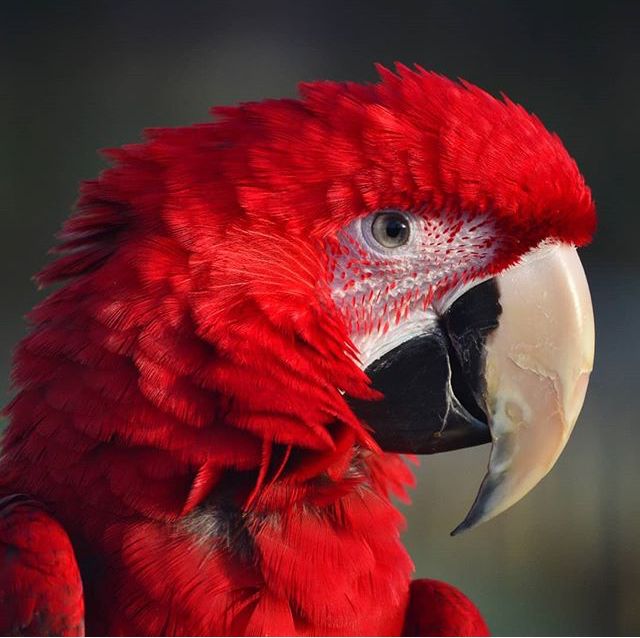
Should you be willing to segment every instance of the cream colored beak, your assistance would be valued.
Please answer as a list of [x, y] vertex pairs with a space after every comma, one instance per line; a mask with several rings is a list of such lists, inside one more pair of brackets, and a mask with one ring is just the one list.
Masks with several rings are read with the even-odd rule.
[[497, 278], [502, 309], [498, 328], [487, 337], [485, 370], [486, 388], [485, 398], [493, 444], [487, 471], [475, 500], [465, 519], [451, 534], [456, 534], [494, 517], [521, 499], [550, 471], [567, 443], [583, 404], [594, 357], [594, 323], [592, 305], [585, 275], [575, 247], [555, 244], [542, 247], [530, 253], [517, 265], [509, 269]]

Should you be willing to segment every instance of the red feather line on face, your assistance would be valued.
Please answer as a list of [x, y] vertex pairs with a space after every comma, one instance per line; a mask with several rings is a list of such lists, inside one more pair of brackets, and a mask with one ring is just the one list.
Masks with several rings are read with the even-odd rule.
[[[255, 481], [268, 483], [277, 473], [299, 483], [324, 472], [334, 477], [346, 474], [355, 444], [375, 451], [375, 444], [345, 404], [343, 393], [359, 397], [372, 396], [343, 320], [330, 297], [327, 245], [343, 227], [359, 216], [388, 206], [417, 211], [427, 216], [446, 210], [491, 216], [502, 239], [491, 268], [500, 269], [546, 237], [583, 245], [594, 231], [594, 210], [589, 190], [560, 141], [519, 106], [423, 70], [398, 66], [396, 74], [380, 67], [381, 82], [371, 85], [322, 82], [301, 85], [301, 99], [269, 101], [215, 110], [218, 121], [185, 128], [150, 130], [144, 143], [106, 152], [115, 165], [83, 187], [76, 214], [65, 224], [57, 251], [63, 254], [40, 273], [39, 283], [68, 282], [31, 313], [33, 331], [22, 343], [16, 356], [15, 381], [20, 392], [8, 410], [13, 422], [5, 443], [16, 469], [41, 458], [47, 477], [31, 472], [32, 488], [61, 499], [70, 484], [80, 494], [90, 486], [94, 506], [116, 498], [123, 508], [169, 519], [198, 505], [227, 469], [253, 472]], [[395, 464], [378, 471], [375, 479], [388, 486], [405, 480]], [[265, 445], [291, 451], [273, 467], [265, 463]]]

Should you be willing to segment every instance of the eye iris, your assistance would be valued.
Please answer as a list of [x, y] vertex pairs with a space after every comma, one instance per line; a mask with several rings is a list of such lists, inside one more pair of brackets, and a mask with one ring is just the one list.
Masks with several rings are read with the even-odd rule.
[[393, 248], [401, 246], [408, 242], [410, 234], [410, 229], [408, 221], [405, 216], [400, 213], [381, 213], [376, 216], [372, 225], [372, 233], [375, 239], [383, 246], [389, 248]]

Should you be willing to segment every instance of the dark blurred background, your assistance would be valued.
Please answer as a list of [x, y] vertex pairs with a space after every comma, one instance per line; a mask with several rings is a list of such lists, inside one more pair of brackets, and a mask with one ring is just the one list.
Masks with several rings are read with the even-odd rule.
[[522, 103], [561, 136], [594, 191], [600, 221], [595, 243], [581, 253], [592, 288], [597, 330], [596, 366], [583, 415], [567, 448], [553, 472], [525, 500], [495, 520], [461, 537], [448, 537], [472, 501], [488, 458], [487, 447], [424, 460], [406, 534], [419, 576], [442, 578], [462, 588], [481, 607], [496, 635], [628, 635], [640, 632], [640, 479], [638, 414], [640, 407], [638, 319], [640, 315], [640, 210], [636, 201], [640, 152], [640, 2], [433, 2], [239, 2], [21, 1], [0, 2], [0, 167], [1, 389], [6, 399], [11, 350], [26, 329], [22, 316], [44, 294], [36, 291], [29, 277], [44, 264], [53, 235], [73, 205], [79, 180], [95, 176], [104, 165], [95, 150], [137, 140], [143, 127], [180, 125], [208, 119], [207, 109], [212, 105], [295, 94], [297, 81], [322, 78], [374, 81], [373, 61], [416, 63], [450, 76], [459, 76]]

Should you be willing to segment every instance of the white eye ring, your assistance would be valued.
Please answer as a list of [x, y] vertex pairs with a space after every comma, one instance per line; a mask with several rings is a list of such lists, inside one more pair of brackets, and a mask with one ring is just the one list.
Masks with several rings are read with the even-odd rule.
[[401, 211], [393, 210], [386, 210], [374, 214], [367, 217], [362, 220], [362, 231], [369, 244], [374, 248], [386, 252], [395, 251], [408, 245], [412, 241], [414, 229], [411, 216]]

